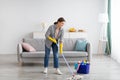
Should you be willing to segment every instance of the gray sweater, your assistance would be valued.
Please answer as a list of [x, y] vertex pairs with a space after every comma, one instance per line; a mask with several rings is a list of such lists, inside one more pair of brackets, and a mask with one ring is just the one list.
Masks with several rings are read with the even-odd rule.
[[[48, 35], [49, 36], [53, 38], [55, 38], [55, 31], [57, 27], [55, 26], [57, 25], [51, 25], [48, 29], [45, 35], [46, 39], [45, 40], [45, 45], [49, 48], [51, 48], [52, 42], [48, 39]], [[63, 42], [64, 31], [63, 28], [61, 28], [58, 34], [58, 39], [57, 37], [58, 42]]]

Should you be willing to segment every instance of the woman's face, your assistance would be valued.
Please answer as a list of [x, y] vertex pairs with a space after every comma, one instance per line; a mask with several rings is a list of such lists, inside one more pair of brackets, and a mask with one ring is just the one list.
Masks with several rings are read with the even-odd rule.
[[63, 27], [65, 22], [58, 22], [58, 24], [57, 24], [60, 28]]

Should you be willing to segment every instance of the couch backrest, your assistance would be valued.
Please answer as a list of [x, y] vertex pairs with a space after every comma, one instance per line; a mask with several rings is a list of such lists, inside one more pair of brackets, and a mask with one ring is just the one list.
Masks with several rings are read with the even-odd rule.
[[[44, 51], [45, 49], [45, 39], [34, 39], [28, 38], [24, 38], [23, 41], [24, 42], [28, 43], [32, 46], [38, 51]], [[66, 38], [65, 37], [64, 42], [63, 46], [64, 44], [63, 49], [65, 51], [71, 51], [75, 50], [75, 45], [77, 40], [81, 39], [84, 40], [83, 38]]]
[[75, 50], [76, 41], [80, 39], [81, 40], [85, 40], [82, 38], [66, 38], [64, 39], [64, 43], [63, 50], [66, 51], [71, 51]]
[[34, 47], [37, 51], [44, 51], [45, 49], [45, 40], [43, 39], [33, 39], [29, 38], [25, 38], [24, 37], [23, 42], [25, 42], [29, 44]]

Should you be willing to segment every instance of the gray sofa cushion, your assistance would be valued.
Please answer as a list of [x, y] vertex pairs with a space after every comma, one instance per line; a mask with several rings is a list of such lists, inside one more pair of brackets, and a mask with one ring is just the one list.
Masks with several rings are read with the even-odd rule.
[[43, 39], [35, 39], [25, 38], [24, 37], [23, 42], [25, 42], [29, 44], [35, 48], [37, 52], [38, 51], [44, 51], [45, 49], [45, 40]]
[[86, 40], [83, 38], [71, 38], [73, 39], [69, 38], [65, 38], [64, 41], [64, 42], [63, 46], [64, 44], [63, 49], [65, 51], [75, 51], [75, 47], [77, 39], [78, 40]]
[[66, 57], [73, 57], [71, 58], [76, 57], [81, 57], [82, 55], [82, 57], [86, 56], [84, 57], [88, 56], [88, 53], [83, 51], [64, 51], [65, 58]]
[[44, 57], [45, 53], [45, 51], [40, 51], [36, 52], [24, 52], [22, 53], [22, 57], [36, 57], [34, 58], [39, 57]]
[[[82, 57], [80, 56], [85, 57], [89, 55], [87, 54], [89, 53], [85, 52], [80, 51], [82, 52], [78, 51], [64, 51], [65, 58], [66, 57], [73, 57], [71, 58], [78, 57]], [[44, 57], [45, 53], [45, 51], [41, 51], [39, 52], [24, 52], [22, 53], [22, 57]], [[51, 53], [50, 57], [53, 57], [52, 50]], [[60, 58], [61, 57], [63, 56], [59, 54]]]

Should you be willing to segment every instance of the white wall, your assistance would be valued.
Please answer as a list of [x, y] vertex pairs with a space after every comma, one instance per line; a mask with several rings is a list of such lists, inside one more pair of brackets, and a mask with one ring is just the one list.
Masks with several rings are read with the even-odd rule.
[[120, 3], [119, 5], [120, 1], [120, 0], [112, 0], [111, 5], [112, 9], [111, 7], [111, 13], [112, 11], [111, 16], [111, 29], [112, 33], [111, 31], [112, 35], [111, 38], [112, 36], [112, 52], [111, 53], [113, 54], [111, 55], [113, 59], [114, 59], [120, 63], [120, 19], [119, 21], [120, 17], [120, 8], [119, 10], [120, 6]]
[[47, 25], [47, 26], [51, 24], [55, 21], [58, 19], [56, 18], [63, 16], [66, 20], [65, 30], [66, 30], [70, 27], [82, 28], [86, 29], [86, 30], [88, 34], [88, 39], [92, 44], [92, 53], [97, 53], [98, 44], [99, 34], [101, 24], [98, 23], [98, 14], [104, 12], [104, 0], [0, 0], [0, 53], [3, 54], [12, 53], [16, 53], [16, 46], [19, 41], [25, 36], [29, 34], [34, 31], [40, 31], [41, 29], [40, 24], [41, 22], [45, 22]]

